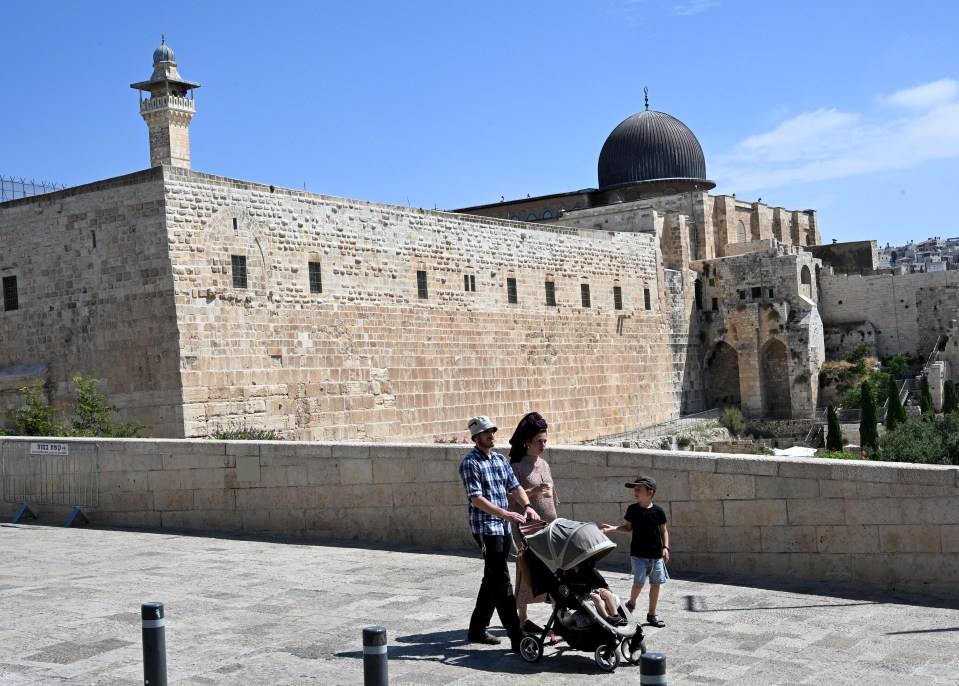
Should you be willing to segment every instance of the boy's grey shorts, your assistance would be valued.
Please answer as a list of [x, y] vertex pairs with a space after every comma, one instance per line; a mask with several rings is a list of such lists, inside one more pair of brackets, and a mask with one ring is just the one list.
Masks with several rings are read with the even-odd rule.
[[665, 583], [669, 577], [662, 559], [650, 559], [635, 557], [630, 557], [631, 561], [633, 576], [633, 583], [638, 585], [646, 583], [648, 577], [649, 583], [657, 585]]

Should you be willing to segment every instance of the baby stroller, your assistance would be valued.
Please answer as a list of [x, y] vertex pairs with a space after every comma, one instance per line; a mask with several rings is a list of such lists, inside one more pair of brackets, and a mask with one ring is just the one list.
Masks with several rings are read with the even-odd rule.
[[566, 577], [571, 567], [593, 564], [617, 547], [594, 523], [586, 523], [559, 518], [540, 528], [535, 525], [521, 528], [526, 548], [521, 554], [534, 595], [548, 593], [555, 603], [554, 609], [541, 635], [527, 635], [520, 642], [520, 654], [525, 661], [535, 663], [542, 657], [546, 639], [550, 631], [563, 638], [571, 649], [594, 653], [596, 663], [603, 671], [612, 671], [617, 667], [621, 656], [630, 664], [637, 664], [646, 650], [642, 628], [623, 605], [619, 605], [619, 614], [627, 620], [625, 625], [615, 626], [603, 619], [589, 598], [590, 588]]

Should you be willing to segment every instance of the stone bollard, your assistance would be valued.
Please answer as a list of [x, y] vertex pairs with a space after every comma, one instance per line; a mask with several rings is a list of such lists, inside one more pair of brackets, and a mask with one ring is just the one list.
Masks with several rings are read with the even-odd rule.
[[640, 684], [645, 685], [664, 685], [667, 683], [666, 678], [666, 656], [659, 653], [645, 653], [641, 655], [640, 666]]
[[388, 686], [388, 669], [387, 638], [386, 629], [381, 626], [373, 626], [362, 629], [363, 645], [364, 686]]
[[167, 686], [167, 679], [164, 608], [162, 602], [148, 602], [141, 605], [144, 681], [144, 686]]

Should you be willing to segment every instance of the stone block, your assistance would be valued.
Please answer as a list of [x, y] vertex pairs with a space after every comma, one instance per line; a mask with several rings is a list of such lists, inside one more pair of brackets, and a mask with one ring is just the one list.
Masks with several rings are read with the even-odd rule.
[[717, 473], [767, 476], [777, 476], [779, 465], [775, 459], [764, 457], [729, 455], [716, 458], [716, 469]]
[[787, 509], [785, 500], [758, 500], [744, 501], [726, 500], [722, 502], [723, 516], [722, 523], [726, 526], [768, 526], [785, 525], [787, 521]]
[[941, 544], [943, 553], [959, 553], [959, 525], [940, 525], [940, 530]]
[[180, 471], [153, 471], [147, 473], [147, 487], [151, 492], [164, 491], [175, 491], [183, 489], [182, 474]]
[[178, 490], [174, 491], [164, 490], [154, 490], [153, 497], [154, 510], [161, 512], [180, 510], [192, 510], [194, 506], [193, 490]]
[[815, 526], [761, 526], [761, 540], [763, 553], [816, 553], [818, 548]]
[[898, 482], [902, 484], [916, 484], [951, 487], [955, 489], [959, 478], [959, 468], [952, 466], [930, 465], [911, 465], [907, 467], [900, 467]]
[[198, 456], [192, 453], [183, 453], [174, 452], [161, 455], [162, 463], [162, 469], [166, 471], [185, 470], [195, 469], [200, 466]]
[[372, 473], [374, 483], [410, 483], [420, 481], [421, 464], [415, 460], [404, 458], [372, 458]]
[[337, 457], [339, 468], [341, 483], [345, 485], [368, 484], [373, 484], [373, 464], [371, 459], [367, 458], [351, 458]]
[[781, 477], [804, 479], [831, 480], [833, 476], [831, 461], [812, 458], [805, 459], [799, 458], [780, 458], [778, 473]]
[[891, 483], [899, 483], [899, 467], [894, 464], [848, 461], [842, 460], [832, 466], [833, 479], [839, 481]]
[[803, 579], [813, 581], [848, 582], [853, 580], [850, 567], [851, 556], [847, 554], [824, 555], [820, 552], [813, 553], [789, 553], [790, 578]]
[[820, 497], [825, 498], [836, 498], [840, 499], [847, 498], [854, 499], [858, 497], [858, 486], [855, 482], [843, 481], [823, 480], [819, 482], [820, 486]]
[[231, 511], [235, 510], [235, 493], [229, 490], [214, 488], [198, 488], [193, 491], [193, 497], [194, 507], [199, 510], [220, 510]]
[[[634, 476], [652, 469], [654, 461], [654, 455], [648, 452], [626, 449], [611, 451], [606, 452], [604, 458], [605, 465], [612, 468], [625, 470], [629, 473], [635, 472]], [[591, 464], [584, 458], [588, 455], [594, 455], [594, 453], [583, 454], [582, 464]]]
[[697, 472], [689, 475], [692, 500], [708, 500], [727, 499], [748, 500], [755, 497], [755, 477], [750, 475], [741, 475], [719, 474]]
[[942, 548], [939, 525], [884, 525], [879, 527], [880, 550], [885, 553], [942, 553]]
[[288, 534], [295, 534], [303, 531], [305, 527], [305, 515], [303, 509], [287, 509], [275, 509], [267, 511], [267, 517], [266, 521], [267, 531]]
[[739, 526], [735, 527], [717, 526], [705, 527], [709, 543], [707, 549], [716, 552], [760, 552], [762, 548], [760, 526]]
[[844, 503], [845, 515], [845, 524], [854, 525], [898, 524], [907, 521], [903, 519], [904, 503], [899, 500], [886, 498], [887, 499], [871, 499], [867, 500], [851, 499], [845, 499]]
[[330, 444], [326, 444], [315, 442], [302, 442], [296, 441], [291, 443], [294, 449], [294, 453], [297, 457], [306, 458], [311, 460], [328, 459], [333, 457], [333, 446]]
[[818, 526], [816, 532], [819, 553], [835, 554], [868, 553], [874, 554], [880, 552], [878, 526], [857, 525], [858, 526]]
[[653, 455], [653, 469], [667, 471], [708, 472], [716, 472], [717, 458], [714, 454], [708, 453], [697, 454], [661, 452]]
[[841, 525], [846, 523], [845, 514], [845, 501], [838, 498], [816, 499], [811, 500], [791, 499], [786, 501], [788, 525]]
[[223, 441], [225, 448], [226, 455], [235, 457], [244, 456], [259, 456], [261, 451], [261, 442], [257, 441], [241, 441]]
[[338, 443], [333, 452], [334, 457], [343, 462], [361, 460], [370, 460], [370, 445], [366, 444], [360, 444]]
[[394, 508], [392, 492], [392, 486], [389, 484], [376, 484], [374, 485], [358, 485], [349, 487], [353, 494], [352, 502], [355, 507], [362, 508]]
[[572, 518], [576, 521], [617, 524], [622, 522], [610, 521], [609, 518], [612, 513], [610, 509], [601, 504], [579, 503], [574, 503], [571, 508]]
[[905, 499], [900, 502], [901, 510], [900, 516], [897, 520], [883, 523], [926, 524], [959, 524], [959, 496], [948, 498], [938, 497]]
[[771, 477], [757, 476], [755, 481], [756, 497], [760, 499], [780, 498], [787, 499], [815, 499], [819, 497], [820, 489], [820, 481], [813, 479], [804, 479], [775, 476]]
[[723, 504], [719, 501], [695, 501], [677, 502], [673, 501], [671, 505], [671, 514], [669, 521], [669, 527], [678, 526], [690, 527], [699, 526], [714, 526], [723, 523]]

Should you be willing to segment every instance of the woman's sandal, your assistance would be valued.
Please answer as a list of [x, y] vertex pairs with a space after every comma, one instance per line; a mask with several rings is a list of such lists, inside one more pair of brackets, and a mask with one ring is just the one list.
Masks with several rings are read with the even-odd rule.
[[665, 622], [659, 619], [658, 615], [652, 613], [648, 613], [646, 617], [647, 623], [653, 626], [658, 628], [662, 628], [666, 626]]

